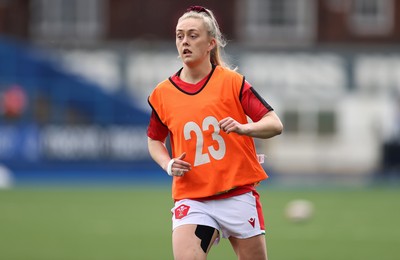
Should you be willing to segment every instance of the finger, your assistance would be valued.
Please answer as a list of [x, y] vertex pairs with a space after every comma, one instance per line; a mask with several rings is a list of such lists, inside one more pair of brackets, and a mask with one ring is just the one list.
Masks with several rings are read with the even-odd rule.
[[226, 127], [226, 133], [228, 134], [232, 132], [240, 134], [241, 132], [240, 126], [241, 127], [239, 124], [233, 123], [235, 124], [230, 124], [230, 125]]
[[220, 127], [220, 128], [224, 128], [222, 127], [225, 126], [227, 122], [230, 118], [231, 117], [226, 117], [228, 118], [225, 118], [219, 121], [218, 123]]
[[177, 165], [175, 166], [174, 166], [173, 170], [176, 171], [182, 171], [186, 172], [190, 170], [189, 168], [182, 165]]
[[183, 176], [184, 175], [186, 171], [183, 169], [178, 169], [174, 171], [174, 175], [177, 176]]
[[221, 129], [226, 132], [231, 132], [231, 128], [234, 127], [235, 127], [236, 123], [237, 122], [233, 119], [229, 117], [225, 118], [219, 122], [220, 129]]
[[229, 121], [225, 123], [222, 126], [222, 130], [226, 132], [226, 133], [230, 133], [234, 127], [235, 126], [233, 122]]
[[186, 156], [186, 152], [184, 152], [178, 157], [176, 158], [180, 160], [181, 160], [185, 158]]
[[220, 121], [219, 126], [222, 131], [226, 131], [226, 123], [225, 122], [221, 123]]
[[183, 152], [180, 156], [175, 159], [175, 163], [174, 166], [176, 165], [177, 168], [185, 169], [190, 170], [191, 166], [191, 164], [190, 163], [183, 160], [186, 156], [186, 152]]
[[220, 123], [223, 123], [233, 118], [230, 117], [226, 117], [222, 119], [218, 122]]

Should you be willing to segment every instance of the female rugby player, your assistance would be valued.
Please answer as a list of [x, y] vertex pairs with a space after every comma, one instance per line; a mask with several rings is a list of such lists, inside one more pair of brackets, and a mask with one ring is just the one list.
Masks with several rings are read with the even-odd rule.
[[[192, 6], [179, 18], [176, 28], [176, 45], [183, 67], [168, 79], [158, 84], [150, 95], [148, 100], [152, 110], [148, 131], [148, 147], [151, 156], [169, 175], [173, 176], [172, 194], [175, 204], [172, 210], [173, 231], [172, 237], [174, 259], [206, 259], [211, 246], [221, 237], [228, 238], [239, 259], [267, 259], [263, 213], [256, 188], [257, 184], [268, 177], [258, 161], [253, 138], [270, 138], [280, 134], [283, 128], [281, 121], [268, 103], [262, 99], [244, 77], [226, 65], [220, 55], [225, 43], [216, 20], [211, 10], [198, 6]], [[171, 156], [164, 142], [169, 134], [171, 143]], [[251, 118], [251, 122], [247, 121], [247, 116]]]

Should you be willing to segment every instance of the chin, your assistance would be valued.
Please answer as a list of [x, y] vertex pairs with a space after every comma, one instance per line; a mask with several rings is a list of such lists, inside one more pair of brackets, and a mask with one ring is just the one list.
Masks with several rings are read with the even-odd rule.
[[193, 66], [197, 64], [197, 62], [191, 59], [185, 59], [183, 60], [184, 64], [186, 64], [188, 66]]

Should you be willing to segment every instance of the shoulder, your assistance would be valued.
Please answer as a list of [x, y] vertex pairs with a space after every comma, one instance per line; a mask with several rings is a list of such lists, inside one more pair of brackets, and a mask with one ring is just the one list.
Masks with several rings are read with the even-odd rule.
[[150, 96], [153, 95], [157, 94], [158, 93], [163, 92], [163, 90], [171, 86], [172, 84], [170, 80], [170, 78], [169, 78], [167, 79], [166, 79], [158, 83], [156, 86], [151, 92]]
[[172, 84], [171, 82], [171, 78], [169, 78], [164, 80], [160, 82], [159, 82], [155, 88], [155, 89], [162, 88], [166, 87]]
[[242, 84], [244, 80], [244, 76], [238, 72], [234, 70], [225, 67], [219, 66], [217, 66], [215, 70], [216, 70], [217, 74], [222, 75], [223, 75], [224, 78], [230, 78], [236, 81], [241, 84]]
[[243, 77], [243, 75], [238, 72], [237, 71], [226, 67], [218, 66], [216, 67], [216, 71], [219, 71], [221, 73], [227, 74], [227, 75]]

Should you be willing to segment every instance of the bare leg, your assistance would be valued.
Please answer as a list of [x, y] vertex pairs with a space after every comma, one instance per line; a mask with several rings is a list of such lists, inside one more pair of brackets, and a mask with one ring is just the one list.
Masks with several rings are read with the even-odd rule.
[[209, 251], [211, 247], [218, 235], [218, 231], [212, 228], [204, 226], [200, 226], [193, 224], [189, 224], [178, 227], [173, 231], [172, 238], [174, 258], [176, 260], [187, 260], [191, 259], [196, 260], [205, 260]]
[[266, 246], [265, 237], [264, 235], [260, 235], [246, 239], [242, 239], [231, 237], [229, 239], [234, 250], [239, 260], [267, 260], [267, 250]]

